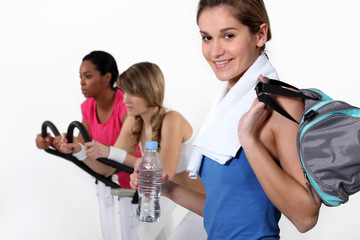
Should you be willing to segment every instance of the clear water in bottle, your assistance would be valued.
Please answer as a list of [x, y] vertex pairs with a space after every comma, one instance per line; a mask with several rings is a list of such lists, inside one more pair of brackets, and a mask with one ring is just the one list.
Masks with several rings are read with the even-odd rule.
[[159, 155], [157, 151], [158, 146], [156, 141], [146, 141], [145, 151], [139, 165], [139, 183], [138, 187], [139, 199], [138, 207], [136, 212], [138, 220], [145, 222], [157, 222], [160, 217], [160, 202], [159, 204], [161, 189], [161, 181], [162, 163]]

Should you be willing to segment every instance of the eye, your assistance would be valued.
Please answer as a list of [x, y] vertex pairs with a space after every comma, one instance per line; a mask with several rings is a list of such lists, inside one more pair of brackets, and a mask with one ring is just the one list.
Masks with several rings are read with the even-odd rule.
[[92, 77], [92, 75], [88, 74], [84, 76], [86, 77], [85, 78], [87, 79], [91, 79]]
[[124, 96], [130, 97], [134, 97], [135, 95], [129, 92], [123, 91]]
[[226, 39], [230, 39], [235, 37], [235, 35], [231, 33], [227, 33], [229, 34], [225, 34], [224, 37]]
[[202, 41], [207, 42], [211, 40], [212, 38], [212, 37], [207, 35], [203, 35], [202, 37]]

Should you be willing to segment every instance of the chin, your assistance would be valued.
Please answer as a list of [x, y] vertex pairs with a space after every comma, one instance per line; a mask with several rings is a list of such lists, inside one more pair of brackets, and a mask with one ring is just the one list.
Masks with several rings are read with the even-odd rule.
[[224, 74], [215, 74], [217, 79], [220, 81], [224, 82], [229, 80], [230, 78], [227, 76], [222, 75]]
[[138, 116], [135, 114], [131, 111], [127, 111], [127, 115], [133, 117]]

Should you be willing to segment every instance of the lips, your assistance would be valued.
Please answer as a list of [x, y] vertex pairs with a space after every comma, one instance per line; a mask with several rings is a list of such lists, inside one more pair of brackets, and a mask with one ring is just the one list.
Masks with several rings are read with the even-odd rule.
[[215, 67], [219, 69], [222, 68], [223, 68], [230, 62], [231, 62], [232, 59], [227, 59], [229, 60], [215, 61], [214, 60]]

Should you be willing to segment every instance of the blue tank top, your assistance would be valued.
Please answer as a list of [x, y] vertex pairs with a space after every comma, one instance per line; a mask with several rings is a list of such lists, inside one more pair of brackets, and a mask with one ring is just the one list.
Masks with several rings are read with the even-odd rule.
[[209, 240], [246, 240], [265, 239], [270, 240], [280, 239], [279, 234], [279, 228], [278, 224], [281, 214], [268, 198], [257, 179], [250, 165], [244, 152], [241, 148], [236, 156], [224, 165], [218, 163], [205, 156], [203, 159], [202, 166], [200, 170], [200, 176], [206, 192], [206, 201], [203, 213], [204, 215], [204, 226], [207, 232]]

